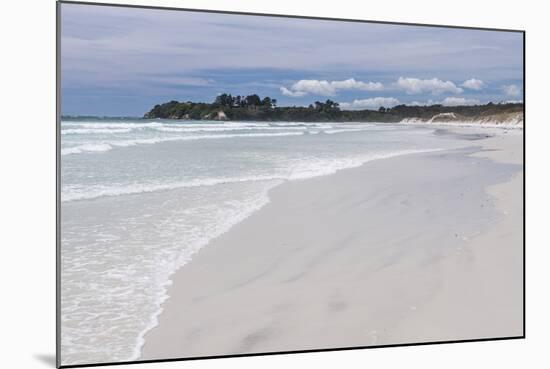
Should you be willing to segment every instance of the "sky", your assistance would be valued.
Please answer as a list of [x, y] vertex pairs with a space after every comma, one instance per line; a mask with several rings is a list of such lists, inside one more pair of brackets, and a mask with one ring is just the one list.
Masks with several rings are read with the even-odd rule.
[[523, 33], [494, 31], [320, 20], [99, 6], [63, 3], [61, 8], [61, 72], [62, 115], [141, 116], [155, 105], [172, 100], [202, 102], [212, 102], [221, 92], [236, 95], [256, 94], [277, 99], [279, 106], [306, 106], [315, 101], [334, 100], [343, 109], [377, 109], [381, 106], [438, 104], [451, 105], [484, 104], [488, 102], [523, 101]]

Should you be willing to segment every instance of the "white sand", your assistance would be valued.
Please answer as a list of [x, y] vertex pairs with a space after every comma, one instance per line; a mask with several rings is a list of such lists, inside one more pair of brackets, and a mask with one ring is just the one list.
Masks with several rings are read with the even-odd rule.
[[[271, 203], [206, 246], [176, 273], [158, 325], [146, 335], [141, 359], [171, 358], [343, 347], [523, 335], [522, 268], [522, 131], [495, 130], [493, 138], [464, 143], [469, 149], [407, 156], [377, 161], [330, 176], [285, 183], [270, 192]], [[480, 132], [473, 128], [455, 129], [461, 133]]]
[[[392, 335], [391, 340], [398, 342], [446, 340], [516, 336], [523, 336], [523, 169], [509, 181], [488, 187], [487, 191], [495, 200], [496, 207], [504, 216], [498, 223], [466, 244], [459, 254], [453, 256], [441, 264], [444, 283], [439, 292], [428, 304], [411, 319], [401, 325]], [[523, 164], [523, 156], [522, 131], [509, 131], [505, 133], [495, 129], [496, 136], [483, 141], [484, 150], [495, 150], [474, 154], [475, 156], [486, 157], [498, 162]]]

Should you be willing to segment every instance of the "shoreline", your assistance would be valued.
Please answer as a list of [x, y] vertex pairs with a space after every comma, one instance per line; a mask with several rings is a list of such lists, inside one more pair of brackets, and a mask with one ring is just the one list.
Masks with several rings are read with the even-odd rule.
[[[277, 351], [303, 349], [295, 343], [287, 347], [287, 342], [279, 340], [277, 343], [277, 332], [268, 332], [261, 329], [254, 331], [250, 325], [260, 325], [261, 319], [256, 323], [252, 321], [248, 323], [242, 322], [241, 332], [238, 334], [229, 332], [213, 334], [209, 338], [214, 341], [221, 341], [217, 343], [219, 349], [214, 349], [202, 347], [195, 341], [202, 341], [201, 329], [196, 327], [193, 334], [193, 329], [189, 330], [191, 323], [182, 318], [183, 312], [180, 312], [178, 306], [184, 306], [201, 305], [201, 301], [209, 299], [202, 295], [200, 288], [193, 288], [191, 293], [196, 295], [190, 299], [186, 294], [189, 289], [180, 287], [185, 286], [189, 287], [189, 282], [184, 282], [191, 277], [197, 280], [207, 279], [207, 284], [211, 285], [215, 290], [214, 295], [223, 295], [223, 289], [219, 288], [225, 284], [224, 281], [216, 280], [215, 276], [210, 275], [204, 271], [214, 265], [218, 267], [212, 270], [222, 274], [226, 272], [230, 275], [230, 279], [238, 280], [242, 277], [258, 281], [259, 284], [266, 284], [263, 280], [277, 269], [282, 268], [286, 268], [285, 274], [289, 274], [289, 268], [296, 272], [296, 266], [292, 266], [294, 262], [286, 259], [284, 253], [296, 254], [296, 250], [288, 250], [282, 254], [278, 254], [266, 249], [266, 247], [256, 243], [254, 247], [263, 248], [263, 254], [255, 256], [253, 249], [245, 247], [247, 252], [242, 257], [258, 258], [259, 264], [248, 265], [251, 271], [245, 271], [243, 276], [237, 275], [235, 270], [228, 269], [224, 262], [224, 256], [217, 256], [215, 250], [225, 250], [224, 253], [230, 252], [227, 249], [235, 249], [239, 246], [235, 239], [235, 234], [240, 235], [237, 239], [240, 240], [245, 239], [245, 244], [247, 241], [245, 235], [255, 237], [254, 235], [250, 235], [250, 231], [261, 224], [255, 224], [258, 217], [262, 217], [260, 213], [265, 212], [272, 204], [271, 208], [276, 207], [281, 201], [280, 193], [296, 191], [296, 188], [292, 189], [286, 189], [289, 187], [303, 187], [304, 183], [308, 182], [338, 181], [342, 176], [355, 177], [356, 173], [350, 175], [351, 172], [365, 171], [365, 167], [377, 167], [379, 171], [385, 165], [391, 166], [391, 161], [406, 162], [399, 165], [406, 166], [411, 157], [433, 157], [444, 156], [447, 154], [435, 153], [430, 154], [412, 154], [407, 156], [375, 161], [364, 164], [360, 167], [342, 170], [333, 175], [314, 178], [278, 186], [270, 192], [271, 202], [245, 220], [234, 226], [227, 232], [216, 239], [212, 240], [202, 249], [197, 254], [187, 265], [178, 269], [172, 277], [173, 284], [168, 288], [168, 298], [162, 306], [162, 311], [158, 316], [159, 323], [153, 328], [145, 334], [145, 343], [142, 349], [141, 359], [152, 359], [160, 357], [206, 356], [210, 355], [231, 354], [243, 352], [264, 352], [271, 349]], [[375, 344], [380, 342], [380, 335], [377, 330], [371, 329], [366, 337], [359, 335], [357, 338], [362, 340], [355, 345]], [[265, 296], [265, 292], [259, 292], [257, 288], [252, 292], [247, 292], [245, 299], [253, 304], [260, 305], [251, 312], [256, 314], [264, 308], [257, 300], [259, 296]], [[229, 311], [227, 315], [241, 316], [242, 313], [234, 306], [235, 298], [230, 296], [225, 301], [222, 299], [216, 303], [217, 307], [230, 306], [226, 303], [231, 302], [231, 306], [234, 310]], [[281, 266], [273, 266], [274, 270], [269, 270], [265, 271], [259, 275], [254, 273], [255, 266], [272, 262], [281, 259], [276, 264], [281, 262]], [[221, 319], [224, 317], [215, 312], [216, 309], [207, 302], [202, 302], [203, 307], [195, 311], [200, 311], [206, 308], [206, 315]], [[491, 149], [489, 142], [496, 137], [501, 137], [505, 134], [499, 133], [488, 139], [476, 141], [476, 143], [481, 143], [484, 149]], [[244, 346], [240, 347], [232, 348], [227, 343], [239, 341], [244, 342], [253, 341], [249, 348]], [[186, 352], [180, 347], [186, 347], [183, 341], [188, 340], [190, 334], [193, 339], [195, 348], [191, 348]], [[342, 304], [336, 303], [332, 305], [335, 312], [348, 309], [344, 305], [349, 305], [349, 301]], [[295, 310], [300, 310], [298, 315], [302, 314], [304, 309], [308, 308], [308, 304], [303, 304]], [[478, 156], [479, 151], [474, 150], [470, 153], [472, 158]], [[309, 348], [314, 348], [325, 347], [318, 342]], [[297, 291], [291, 289], [284, 291], [283, 295], [288, 294], [291, 290], [291, 295]], [[312, 261], [312, 255], [306, 255], [304, 261]], [[395, 341], [395, 337], [390, 334], [386, 334], [386, 339], [391, 339]], [[294, 317], [298, 312], [290, 313], [287, 312], [288, 317]], [[414, 324], [414, 319], [409, 317], [407, 324]], [[461, 128], [459, 133], [464, 133], [467, 128]], [[318, 294], [324, 294], [323, 289], [319, 288]], [[478, 127], [470, 129], [480, 133]], [[341, 344], [340, 347], [347, 346], [354, 346], [349, 344]], [[349, 293], [343, 300], [350, 299]], [[278, 221], [271, 216], [270, 221]], [[433, 127], [437, 124], [429, 124], [428, 127]], [[243, 287], [253, 282], [249, 282], [244, 283]], [[248, 330], [253, 331], [249, 334], [244, 333]], [[207, 329], [217, 329], [216, 327], [209, 327]], [[287, 208], [292, 204], [284, 204]], [[302, 338], [307, 340], [307, 334]], [[218, 324], [222, 326], [228, 322]], [[400, 332], [397, 328], [393, 332]], [[266, 257], [265, 253], [272, 254]], [[374, 341], [371, 343], [365, 341], [365, 340]], [[401, 250], [397, 249], [393, 252], [398, 252]], [[237, 287], [236, 291], [243, 288]], [[484, 129], [491, 127], [479, 127]], [[481, 190], [485, 193], [485, 187]], [[348, 231], [354, 231], [351, 227]], [[389, 276], [395, 278], [395, 274]], [[349, 316], [355, 317], [355, 313]], [[311, 217], [315, 214], [311, 212]], [[235, 256], [232, 256], [233, 260], [235, 260]], [[263, 348], [253, 348], [255, 347], [265, 347]], [[484, 158], [479, 160], [488, 160]], [[447, 125], [445, 128], [450, 129]], [[239, 295], [240, 291], [235, 294]], [[284, 332], [285, 335], [290, 333]], [[273, 191], [273, 199], [271, 197]], [[359, 229], [356, 225], [355, 229]], [[450, 260], [447, 256], [446, 260]], [[231, 295], [230, 291], [227, 295]], [[414, 310], [418, 310], [416, 306]], [[216, 336], [224, 336], [221, 338]], [[254, 227], [249, 224], [254, 224]], [[316, 209], [320, 211], [323, 209]], [[318, 298], [321, 296], [314, 296]], [[265, 218], [264, 223], [265, 228]]]
[[[230, 231], [232, 227], [252, 216], [270, 202], [269, 192], [279, 186], [292, 181], [301, 181], [335, 175], [340, 172], [357, 168], [365, 165], [371, 162], [376, 161], [411, 155], [430, 153], [445, 150], [443, 149], [433, 149], [406, 152], [406, 150], [395, 154], [388, 154], [377, 157], [373, 157], [367, 161], [359, 165], [336, 170], [335, 172], [326, 173], [310, 177], [292, 179], [270, 178], [269, 180], [281, 181], [274, 185], [264, 194], [262, 204], [256, 207], [252, 210], [244, 214], [239, 221], [233, 223], [226, 228], [220, 235], [214, 236], [203, 246], [194, 253], [198, 253], [203, 247], [207, 247], [213, 241], [223, 236], [223, 234]], [[159, 322], [159, 318], [165, 308], [163, 306], [170, 297], [169, 290], [173, 283], [173, 279], [179, 270], [184, 267], [194, 259], [191, 259], [176, 269], [165, 284], [161, 286], [162, 292], [159, 302], [159, 307], [150, 318], [149, 324], [141, 331], [136, 339], [137, 343], [129, 360], [140, 360], [142, 349], [146, 342], [145, 337], [150, 331], [158, 326]]]

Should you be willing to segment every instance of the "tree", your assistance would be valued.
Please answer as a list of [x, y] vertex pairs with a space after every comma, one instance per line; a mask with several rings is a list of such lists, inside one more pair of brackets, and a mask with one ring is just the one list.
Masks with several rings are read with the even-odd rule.
[[339, 103], [337, 103], [329, 99], [327, 99], [324, 105], [324, 108], [326, 111], [339, 110]]
[[261, 105], [261, 101], [259, 96], [256, 94], [252, 94], [254, 95], [248, 95], [246, 98], [247, 107], [248, 106], [259, 106]]
[[268, 107], [266, 108], [271, 108], [272, 106], [272, 101], [270, 97], [266, 96], [261, 101], [261, 106]]
[[233, 105], [234, 100], [232, 96], [229, 94], [224, 93], [219, 95], [218, 95], [215, 100], [214, 103], [215, 104], [226, 107], [232, 107]]

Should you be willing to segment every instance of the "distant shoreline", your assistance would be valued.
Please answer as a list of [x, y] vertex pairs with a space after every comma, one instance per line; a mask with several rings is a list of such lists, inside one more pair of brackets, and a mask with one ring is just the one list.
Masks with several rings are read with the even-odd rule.
[[381, 107], [376, 110], [342, 110], [339, 104], [331, 100], [323, 102], [316, 101], [308, 106], [292, 106], [280, 107], [276, 105], [277, 100], [266, 97], [262, 99], [257, 95], [241, 96], [234, 97], [227, 94], [221, 94], [212, 103], [196, 102], [181, 102], [173, 100], [162, 104], [157, 104], [149, 111], [144, 114], [143, 118], [150, 119], [199, 120], [242, 121], [293, 121], [316, 122], [368, 122], [395, 123], [411, 120], [422, 122], [482, 121], [486, 122], [523, 121], [524, 103], [494, 103], [490, 102], [484, 105], [443, 106], [439, 104], [422, 106], [401, 104], [390, 108]]
[[[523, 104], [508, 104], [504, 105], [482, 106], [489, 108], [497, 107], [496, 112], [488, 109], [474, 115], [467, 115], [459, 114], [453, 111], [439, 113], [429, 116], [425, 114], [420, 115], [403, 116], [399, 117], [394, 115], [390, 116], [391, 120], [375, 119], [369, 120], [363, 119], [359, 116], [349, 115], [345, 115], [346, 120], [342, 119], [333, 119], [329, 120], [317, 119], [308, 119], [308, 117], [300, 117], [303, 119], [266, 119], [266, 117], [257, 117], [253, 119], [239, 118], [241, 119], [231, 119], [224, 113], [225, 118], [221, 119], [218, 117], [224, 112], [220, 110], [215, 117], [208, 116], [198, 119], [194, 119], [187, 117], [176, 118], [174, 117], [152, 117], [148, 116], [140, 117], [121, 117], [66, 115], [61, 116], [61, 120], [69, 122], [83, 120], [112, 121], [137, 120], [152, 121], [160, 119], [179, 121], [237, 121], [274, 122], [335, 123], [384, 123], [393, 124], [398, 123], [415, 125], [430, 124], [448, 126], [463, 126], [467, 127], [472, 126], [523, 128], [524, 115], [523, 112]], [[440, 108], [444, 108], [449, 111], [451, 107], [431, 106], [426, 108], [435, 109]], [[459, 110], [465, 108], [470, 108], [470, 106], [459, 106], [454, 110]], [[361, 111], [354, 111], [359, 113], [372, 112], [367, 110]], [[517, 105], [521, 105], [521, 111], [517, 111]], [[352, 111], [344, 111], [348, 113]], [[515, 105], [511, 107], [508, 105]]]
[[229, 102], [216, 100], [212, 103], [179, 102], [174, 100], [166, 103], [156, 105], [141, 117], [117, 116], [61, 115], [61, 121], [83, 120], [153, 120], [162, 119], [178, 121], [241, 121], [276, 122], [363, 123], [403, 123], [420, 124], [427, 123], [450, 124], [479, 124], [497, 126], [523, 126], [524, 116], [524, 103], [490, 103], [483, 105], [468, 105], [454, 106], [432, 105], [419, 106], [413, 105], [398, 105], [391, 108], [382, 107], [377, 110], [341, 110], [338, 103], [328, 100], [324, 103], [317, 101], [307, 107], [290, 106], [284, 107], [275, 106], [274, 100], [267, 97], [262, 100], [256, 95], [256, 102], [251, 104], [233, 103], [232, 96], [228, 95]]

